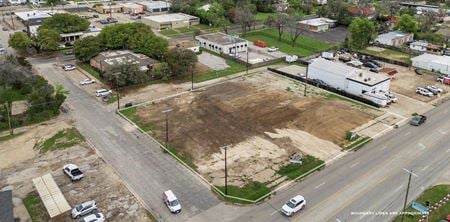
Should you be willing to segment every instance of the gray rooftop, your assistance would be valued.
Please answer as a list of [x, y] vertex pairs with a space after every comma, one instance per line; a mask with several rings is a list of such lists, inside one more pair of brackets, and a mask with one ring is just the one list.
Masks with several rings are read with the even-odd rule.
[[12, 195], [12, 191], [10, 190], [6, 190], [8, 191], [0, 191], [0, 221], [3, 222], [13, 222], [14, 220], [13, 210]]
[[410, 33], [406, 33], [399, 31], [392, 31], [394, 32], [390, 32], [383, 34], [377, 36], [376, 40], [381, 42], [382, 41], [389, 41], [394, 39], [401, 38], [405, 36], [410, 35]]
[[241, 38], [225, 34], [226, 33], [216, 32], [218, 33], [213, 33], [196, 36], [197, 41], [198, 40], [202, 39], [219, 44], [220, 45], [229, 45], [237, 43], [246, 42], [248, 41]]

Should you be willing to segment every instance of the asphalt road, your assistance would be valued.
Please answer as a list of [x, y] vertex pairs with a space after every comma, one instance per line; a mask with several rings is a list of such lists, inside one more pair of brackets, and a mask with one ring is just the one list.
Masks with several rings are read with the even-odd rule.
[[[199, 178], [182, 166], [173, 158], [163, 153], [159, 146], [124, 120], [115, 114], [114, 110], [110, 110], [94, 97], [94, 93], [85, 91], [77, 84], [67, 77], [67, 73], [51, 63], [51, 59], [31, 59], [32, 63], [39, 73], [52, 83], [61, 83], [70, 93], [66, 102], [70, 110], [69, 112], [76, 121], [77, 129], [94, 145], [104, 160], [113, 167], [134, 193], [164, 221], [184, 221], [193, 216], [218, 204], [219, 200]], [[171, 215], [162, 202], [162, 192], [171, 188], [181, 201], [183, 212], [177, 215]], [[66, 57], [58, 60], [63, 61], [72, 57]]]

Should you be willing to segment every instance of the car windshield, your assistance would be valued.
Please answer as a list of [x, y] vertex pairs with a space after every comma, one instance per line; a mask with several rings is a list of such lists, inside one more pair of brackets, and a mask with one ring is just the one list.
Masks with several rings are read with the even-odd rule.
[[81, 211], [83, 208], [83, 206], [82, 205], [78, 205], [76, 208], [77, 211]]
[[295, 206], [295, 204], [291, 201], [290, 201], [286, 203], [287, 206], [291, 208], [294, 208]]
[[177, 206], [179, 204], [178, 200], [172, 200], [174, 201], [170, 201], [169, 205], [172, 206]]
[[71, 171], [71, 174], [75, 176], [82, 174], [82, 173], [79, 169], [75, 169]]

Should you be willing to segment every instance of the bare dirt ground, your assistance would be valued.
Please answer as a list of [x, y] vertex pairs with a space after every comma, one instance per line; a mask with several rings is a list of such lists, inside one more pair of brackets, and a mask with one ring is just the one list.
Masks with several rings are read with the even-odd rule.
[[318, 89], [308, 93], [313, 96], [303, 97], [303, 85], [266, 71], [247, 77], [237, 79], [175, 98], [169, 99], [157, 104], [139, 107], [136, 113], [144, 123], [155, 125], [155, 130], [151, 132], [162, 142], [165, 137], [165, 117], [161, 112], [168, 108], [174, 109], [169, 114], [170, 134], [170, 144], [183, 154], [193, 160], [201, 174], [217, 185], [221, 185], [220, 179], [223, 175], [223, 151], [218, 148], [228, 144], [233, 144], [228, 150], [229, 181], [233, 184], [241, 186], [250, 180], [262, 182], [268, 182], [275, 179], [275, 171], [288, 163], [288, 157], [293, 154], [308, 154], [324, 160], [330, 159], [342, 151], [338, 145], [344, 138], [345, 133], [373, 119], [374, 115], [353, 106], [347, 102], [341, 100], [327, 99], [322, 96], [325, 92]]
[[[22, 199], [31, 192], [36, 192], [32, 182], [33, 178], [37, 177], [50, 172], [67, 200], [72, 207], [85, 201], [92, 200], [96, 201], [100, 211], [104, 214], [108, 221], [150, 221], [145, 210], [140, 204], [122, 183], [120, 179], [109, 166], [108, 166], [96, 155], [94, 151], [85, 144], [76, 145], [67, 149], [48, 152], [44, 154], [33, 149], [35, 142], [41, 139], [48, 138], [55, 134], [62, 129], [72, 127], [70, 122], [58, 120], [60, 121], [50, 121], [46, 123], [30, 127], [21, 135], [9, 140], [0, 143], [0, 189], [12, 189], [15, 207], [15, 216], [21, 218], [21, 221], [30, 221], [29, 216], [22, 203]], [[71, 182], [69, 178], [63, 174], [62, 169], [63, 165], [68, 163], [73, 163], [79, 166], [81, 170], [85, 173], [85, 178], [77, 182]], [[49, 221], [73, 221], [68, 214], [56, 219], [52, 219]]]
[[423, 75], [418, 75], [415, 73], [413, 68], [409, 69], [410, 68], [395, 65], [391, 64], [385, 64], [385, 67], [390, 68], [395, 68], [398, 72], [391, 81], [391, 91], [416, 99], [423, 102], [429, 102], [434, 100], [438, 98], [438, 96], [435, 96], [429, 97], [418, 94], [415, 91], [417, 87], [424, 87], [428, 85], [435, 85], [444, 90], [439, 96], [445, 96], [449, 92], [450, 88], [448, 85], [444, 85], [436, 81], [437, 75], [424, 73]]

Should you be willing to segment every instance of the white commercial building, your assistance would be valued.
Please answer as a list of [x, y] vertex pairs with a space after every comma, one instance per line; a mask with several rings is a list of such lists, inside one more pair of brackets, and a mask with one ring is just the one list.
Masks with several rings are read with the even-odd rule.
[[142, 1], [144, 2], [139, 2], [138, 4], [142, 5], [146, 11], [153, 13], [157, 13], [168, 12], [172, 6], [171, 3], [164, 1]]
[[218, 32], [219, 33], [213, 33], [196, 36], [195, 39], [199, 41], [199, 46], [206, 49], [219, 53], [224, 53], [226, 54], [238, 52], [246, 52], [249, 44], [247, 40], [242, 39], [236, 36], [233, 36]]
[[415, 67], [427, 70], [444, 74], [450, 74], [450, 57], [448, 56], [444, 56], [425, 53], [419, 56], [412, 58], [412, 65]]
[[55, 10], [54, 11], [48, 10], [41, 10], [43, 11], [37, 10], [32, 10], [34, 11], [16, 12], [15, 13], [15, 14], [18, 18], [25, 26], [29, 35], [35, 35], [37, 32], [37, 30], [45, 19], [50, 17], [54, 14], [62, 13], [66, 13], [65, 11], [61, 11]]
[[379, 36], [375, 39], [375, 43], [391, 46], [399, 47], [408, 42], [413, 40], [414, 36], [412, 33], [406, 33], [399, 31], [395, 31], [393, 32], [389, 32], [384, 34], [378, 35]]
[[309, 19], [301, 21], [299, 21], [299, 25], [302, 29], [315, 32], [320, 32], [325, 31], [336, 26], [336, 20], [334, 20], [326, 18], [315, 18], [313, 19]]
[[149, 25], [152, 29], [160, 30], [177, 28], [188, 27], [199, 24], [200, 21], [198, 17], [197, 17], [182, 13], [171, 13], [173, 14], [168, 14], [156, 15], [144, 17], [142, 19], [142, 23]]
[[308, 79], [317, 79], [322, 81], [334, 88], [342, 90], [348, 93], [371, 101], [383, 107], [388, 104], [389, 99], [386, 95], [390, 90], [390, 77], [385, 76], [349, 66], [342, 63], [327, 60], [322, 58], [317, 58], [308, 67]]

